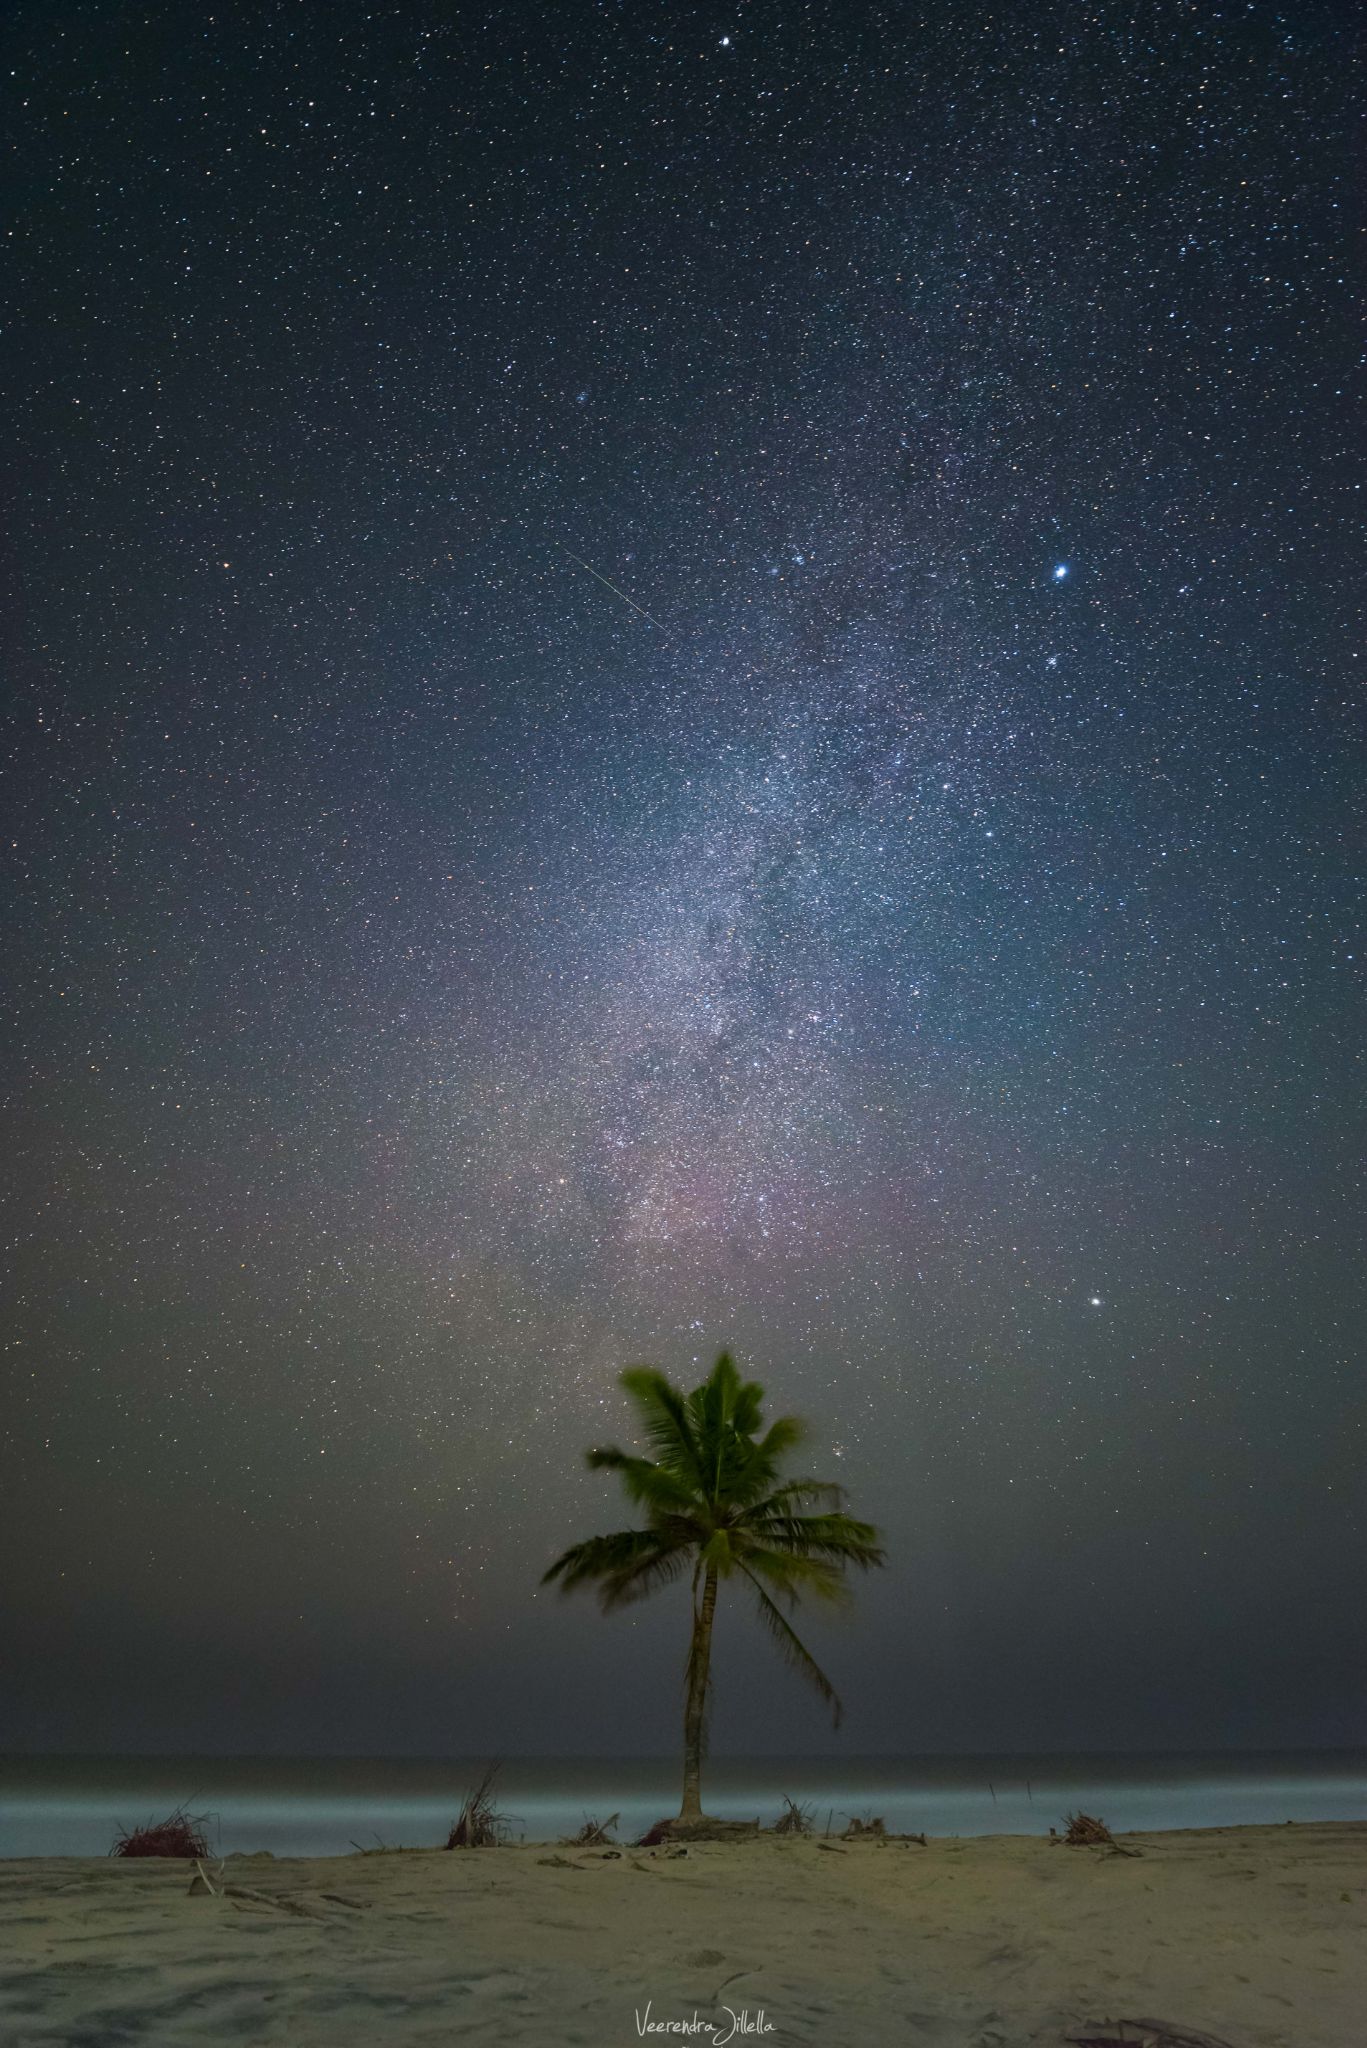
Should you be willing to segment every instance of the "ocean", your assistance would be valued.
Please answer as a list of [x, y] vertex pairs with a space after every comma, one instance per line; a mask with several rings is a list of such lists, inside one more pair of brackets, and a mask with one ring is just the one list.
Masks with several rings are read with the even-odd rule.
[[[786, 1795], [809, 1807], [817, 1830], [843, 1831], [850, 1818], [882, 1817], [890, 1831], [946, 1836], [1046, 1833], [1077, 1809], [1095, 1814], [1117, 1831], [1367, 1819], [1367, 1750], [1324, 1752], [987, 1756], [714, 1758], [705, 1767], [705, 1804], [715, 1815], [775, 1821]], [[344, 1854], [356, 1848], [439, 1846], [485, 1759], [9, 1756], [0, 1759], [0, 1857], [104, 1855], [119, 1829], [162, 1818], [178, 1805], [208, 1817], [206, 1833], [216, 1854], [268, 1850], [278, 1855]], [[576, 1832], [587, 1816], [618, 1815], [618, 1839], [633, 1840], [658, 1818], [677, 1810], [680, 1768], [676, 1758], [635, 1759], [516, 1757], [502, 1763], [495, 1792], [512, 1840], [551, 1841]]]

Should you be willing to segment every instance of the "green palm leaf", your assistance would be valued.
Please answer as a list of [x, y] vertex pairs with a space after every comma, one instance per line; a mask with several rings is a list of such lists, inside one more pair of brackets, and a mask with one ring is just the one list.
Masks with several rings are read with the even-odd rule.
[[661, 1372], [649, 1367], [630, 1368], [621, 1375], [621, 1383], [636, 1405], [646, 1435], [665, 1467], [699, 1485], [704, 1483], [705, 1475], [687, 1404]]
[[772, 1547], [787, 1549], [798, 1555], [822, 1557], [866, 1570], [885, 1562], [877, 1530], [842, 1513], [818, 1515], [797, 1515], [781, 1510], [773, 1511], [767, 1502], [745, 1517], [745, 1526]]
[[808, 1681], [831, 1709], [833, 1725], [838, 1727], [843, 1717], [843, 1705], [832, 1684], [781, 1612], [751, 1573], [746, 1571], [757, 1597], [760, 1619], [777, 1644], [784, 1659]]

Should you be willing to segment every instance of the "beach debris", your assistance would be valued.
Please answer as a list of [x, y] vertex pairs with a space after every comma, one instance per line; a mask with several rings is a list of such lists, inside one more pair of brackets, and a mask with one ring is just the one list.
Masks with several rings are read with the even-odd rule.
[[371, 1901], [329, 1891], [307, 1896], [289, 1892], [269, 1892], [223, 1880], [222, 1866], [213, 1876], [198, 1865], [197, 1872], [189, 1887], [191, 1895], [208, 1895], [225, 1898], [236, 1910], [246, 1912], [280, 1912], [294, 1917], [325, 1921], [337, 1918], [327, 1908], [338, 1907], [351, 1914], [370, 1910]]
[[582, 1870], [586, 1867], [558, 1854], [537, 1858], [538, 1866], [542, 1867], [565, 1868]]
[[582, 1828], [575, 1837], [565, 1839], [562, 1846], [582, 1848], [607, 1848], [611, 1846], [612, 1836], [619, 1822], [620, 1814], [615, 1812], [604, 1821], [600, 1822], [586, 1814]]
[[784, 1794], [784, 1810], [774, 1827], [774, 1834], [808, 1836], [813, 1832], [812, 1809], [810, 1805], [799, 1803]]
[[163, 1821], [120, 1831], [109, 1853], [120, 1858], [145, 1857], [196, 1859], [208, 1859], [210, 1854], [205, 1829], [210, 1816], [188, 1814], [183, 1807], [177, 1809]]
[[696, 1821], [673, 1818], [657, 1821], [634, 1846], [644, 1848], [656, 1848], [674, 1841], [703, 1842], [725, 1842], [755, 1838], [760, 1832], [760, 1820], [724, 1820], [708, 1816]]
[[1054, 1828], [1049, 1829], [1051, 1843], [1062, 1843], [1068, 1846], [1113, 1846], [1114, 1838], [1105, 1823], [1094, 1817], [1079, 1812], [1066, 1816], [1066, 1833], [1060, 1837]]
[[[225, 1865], [222, 1859], [212, 1873], [201, 1859], [195, 1859], [195, 1871], [188, 1888], [187, 1896], [226, 1898], [235, 1909], [243, 1911], [278, 1911], [297, 1917], [315, 1919], [328, 1918], [319, 1905], [286, 1892], [269, 1893], [224, 1879]], [[352, 1912], [366, 1910], [370, 1903], [342, 1894], [325, 1892], [318, 1895], [321, 1903], [338, 1906]]]
[[510, 1822], [494, 1805], [492, 1792], [501, 1764], [496, 1759], [487, 1764], [481, 1778], [468, 1794], [450, 1831], [445, 1846], [448, 1850], [497, 1846], [506, 1839]]
[[823, 1840], [819, 1840], [816, 1845], [818, 1849], [828, 1853], [844, 1854], [848, 1852], [837, 1844]]
[[1121, 1843], [1114, 1838], [1103, 1822], [1085, 1815], [1069, 1816], [1068, 1833], [1062, 1837], [1052, 1825], [1049, 1830], [1049, 1845], [1092, 1846], [1105, 1848], [1110, 1857], [1141, 1858], [1143, 1853], [1139, 1848]]
[[871, 1839], [886, 1843], [887, 1837], [887, 1829], [884, 1819], [880, 1817], [859, 1818], [850, 1816], [844, 1835], [845, 1840]]
[[915, 1843], [923, 1847], [927, 1846], [927, 1838], [925, 1833], [913, 1833], [900, 1838], [905, 1846]]
[[325, 1918], [316, 1907], [288, 1894], [268, 1894], [250, 1887], [227, 1883], [223, 1888], [223, 1894], [236, 1910], [249, 1912], [262, 1910], [281, 1911], [294, 1917], [314, 1919]]

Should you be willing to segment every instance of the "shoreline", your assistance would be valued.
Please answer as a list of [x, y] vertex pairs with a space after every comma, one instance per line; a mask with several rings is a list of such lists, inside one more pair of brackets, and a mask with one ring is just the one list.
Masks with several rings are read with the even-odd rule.
[[[778, 1821], [790, 1796], [806, 1807], [817, 1826], [839, 1833], [850, 1817], [882, 1816], [893, 1832], [957, 1837], [1045, 1833], [1074, 1809], [1101, 1816], [1118, 1832], [1367, 1819], [1367, 1751], [1234, 1754], [956, 1756], [710, 1757], [707, 1805], [721, 1817]], [[442, 1844], [484, 1762], [477, 1758], [50, 1757], [0, 1760], [0, 1856], [104, 1855], [123, 1827], [156, 1821], [178, 1807], [205, 1816], [214, 1854], [270, 1849], [277, 1855], [347, 1854], [353, 1844]], [[620, 1814], [619, 1835], [637, 1837], [679, 1805], [679, 1763], [675, 1757], [505, 1756], [493, 1794], [516, 1839], [553, 1842], [577, 1832], [587, 1815]]]
[[[55, 1853], [0, 1856], [0, 1873], [22, 1866], [39, 1869], [55, 1866], [99, 1869], [108, 1864], [183, 1869], [188, 1880], [200, 1859], [216, 1870], [220, 1865], [259, 1862], [281, 1865], [348, 1865], [371, 1858], [435, 1856], [475, 1860], [493, 1857], [521, 1857], [558, 1851], [564, 1854], [601, 1855], [600, 1848], [584, 1848], [562, 1837], [510, 1839], [488, 1847], [450, 1849], [439, 1843], [362, 1844], [331, 1852], [293, 1853], [263, 1848], [214, 1853], [203, 1859], [172, 1857], [120, 1857], [112, 1850], [102, 1855]], [[865, 1838], [814, 1828], [804, 1835], [784, 1835], [769, 1824], [751, 1832], [743, 1819], [734, 1838], [679, 1837], [680, 1845], [726, 1851], [773, 1843], [780, 1847], [826, 1845], [862, 1854], [880, 1847], [927, 1848], [949, 1845], [1031, 1844], [1040, 1848], [1073, 1848], [1073, 1853], [1106, 1854], [1104, 1845], [1069, 1845], [1061, 1833], [1004, 1829], [994, 1834], [943, 1835], [896, 1832]], [[1185, 1838], [1270, 1837], [1324, 1831], [1342, 1832], [1361, 1839], [1367, 1885], [1367, 1819], [1344, 1817], [1339, 1819], [1147, 1829], [1112, 1829], [1114, 1841], [1154, 1846]], [[621, 1854], [646, 1855], [652, 1852], [637, 1841], [613, 1837], [607, 1847]]]
[[307, 1858], [241, 1852], [209, 1866], [220, 1892], [191, 1891], [194, 1866], [178, 1860], [77, 1857], [10, 1858], [0, 1863], [0, 2037], [33, 2048], [98, 2039], [204, 2048], [231, 2041], [271, 2048], [432, 2048], [455, 2041], [611, 2043], [653, 2038], [696, 2015], [704, 2043], [723, 2040], [726, 2011], [748, 2011], [751, 2037], [780, 2048], [791, 2042], [936, 2044], [936, 2048], [1054, 2048], [1082, 2027], [1155, 2017], [1230, 2048], [1360, 2048], [1367, 1997], [1367, 1821], [1117, 1832], [1125, 1853], [1016, 1834], [907, 1841], [761, 1835], [731, 1842], [583, 1850], [542, 1842], [469, 1850], [395, 1848]]

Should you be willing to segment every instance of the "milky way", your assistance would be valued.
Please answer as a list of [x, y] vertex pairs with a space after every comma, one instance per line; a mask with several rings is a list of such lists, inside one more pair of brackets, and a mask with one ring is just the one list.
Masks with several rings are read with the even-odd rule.
[[[262, 19], [16, 8], [4, 30], [17, 163], [14, 530], [23, 601], [9, 619], [7, 1149], [14, 1171], [5, 1484], [32, 1569], [11, 1616], [27, 1651], [12, 1741], [205, 1740], [231, 1669], [239, 1746], [304, 1740], [298, 1658], [330, 1678], [335, 1745], [448, 1747], [452, 1737], [571, 1748], [596, 1739], [598, 1708], [554, 1729], [511, 1702], [548, 1657], [578, 1699], [591, 1650], [532, 1591], [572, 1521], [616, 1512], [574, 1464], [583, 1444], [624, 1426], [614, 1375], [639, 1356], [686, 1375], [731, 1342], [834, 1458], [898, 1561], [836, 1653], [865, 1714], [855, 1746], [1346, 1739], [1357, 1614], [1330, 1591], [1361, 1514], [1361, 747], [1354, 703], [1360, 521], [1344, 30], [1332, 7], [907, 13], [878, 8], [378, 10], [341, 5]], [[1110, 1671], [1061, 1704], [1052, 1671], [1082, 1629]], [[100, 1675], [106, 1731], [70, 1704], [74, 1671]], [[746, 1697], [789, 1699], [758, 1651]], [[816, 1723], [794, 1719], [767, 1746], [810, 1746]], [[369, 1680], [347, 1661], [359, 1631], [377, 1648]], [[169, 1679], [188, 1626], [200, 1676]]]

